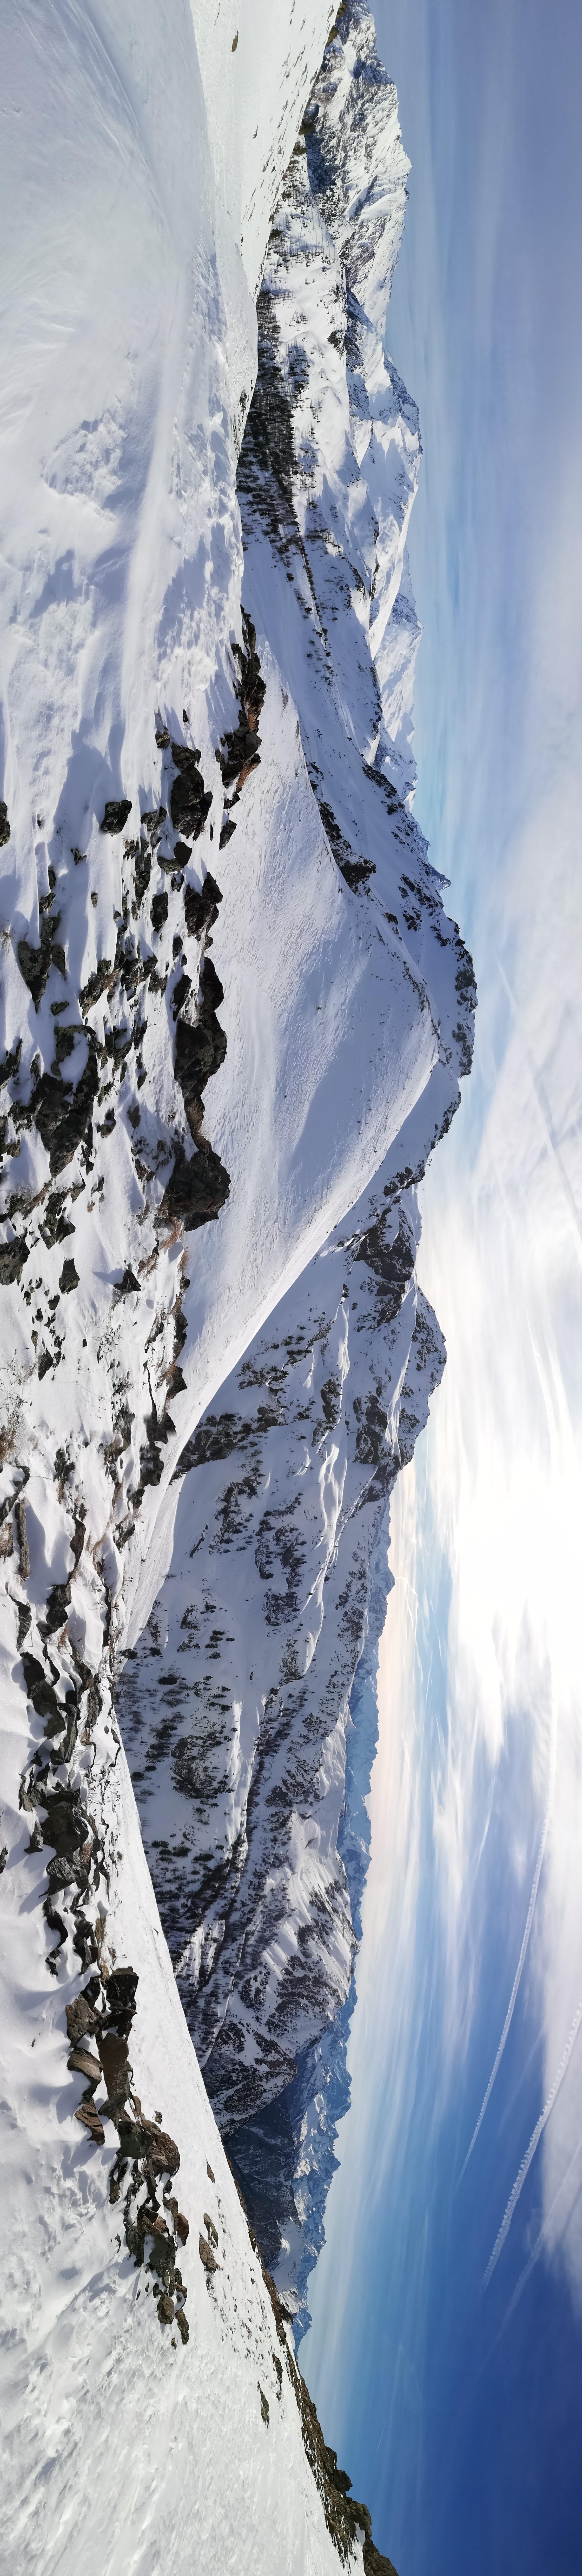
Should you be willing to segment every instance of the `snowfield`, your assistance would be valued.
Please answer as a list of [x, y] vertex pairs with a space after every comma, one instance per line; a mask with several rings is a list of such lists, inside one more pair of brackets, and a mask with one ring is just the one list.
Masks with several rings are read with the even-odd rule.
[[[2, 548], [0, 1099], [0, 1649], [4, 1663], [1, 1783], [4, 2524], [12, 2576], [73, 2566], [146, 2576], [190, 2561], [200, 2574], [381, 2566], [365, 2511], [347, 2497], [296, 2368], [291, 2331], [302, 2252], [269, 2284], [214, 2119], [230, 2130], [284, 2090], [347, 1996], [355, 1936], [339, 1844], [350, 1692], [368, 1627], [371, 1560], [398, 1459], [414, 1436], [443, 1363], [441, 1336], [415, 1291], [416, 1181], [456, 1108], [472, 1045], [473, 973], [413, 817], [412, 680], [418, 633], [405, 547], [421, 449], [415, 407], [383, 353], [386, 309], [404, 214], [406, 170], [395, 93], [377, 60], [372, 19], [350, 0], [333, 28], [319, 3], [209, 11], [199, 3], [32, 0], [4, 26]], [[186, 1870], [169, 1884], [158, 1850], [182, 1837], [172, 1732], [154, 1754], [157, 1837], [141, 1797], [144, 1842], [115, 1709], [115, 1687], [135, 1774], [136, 1725], [160, 1730], [149, 1682], [127, 1697], [155, 1635], [169, 1644], [176, 1600], [191, 1626], [176, 1723], [192, 1736]], [[225, 1468], [213, 1466], [208, 1421], [233, 1414], [253, 1461], [245, 1603], [224, 1536]], [[223, 1731], [211, 1720], [192, 1626], [218, 1582], [230, 1641], [212, 1645]], [[272, 1783], [274, 1710], [289, 1769], [281, 1825], [266, 1830], [260, 1781]], [[292, 1499], [298, 1579], [260, 1595]], [[272, 1525], [261, 1570], [262, 1493], [271, 1488]], [[239, 1964], [254, 1925], [250, 2000]], [[269, 1387], [268, 1421], [253, 1412], [258, 1381]], [[216, 1755], [211, 1811], [200, 1775]], [[283, 1377], [272, 1354], [287, 1333]]]

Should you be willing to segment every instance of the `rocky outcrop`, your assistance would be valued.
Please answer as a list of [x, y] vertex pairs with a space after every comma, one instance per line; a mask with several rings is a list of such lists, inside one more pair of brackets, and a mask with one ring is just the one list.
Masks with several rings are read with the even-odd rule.
[[[295, 2102], [300, 2091], [303, 2137], [310, 2099], [322, 2090], [320, 2061], [350, 1990], [356, 1934], [342, 1844], [351, 1699], [372, 1616], [377, 1638], [386, 1598], [389, 1495], [401, 1463], [409, 1459], [445, 1360], [442, 1336], [415, 1283], [418, 1215], [414, 1193], [386, 1180], [356, 1211], [282, 1303], [197, 1429], [181, 1463], [187, 1471], [177, 1514], [171, 1572], [119, 1685], [118, 1705], [156, 1894], [197, 2053], [268, 2263], [305, 2324], [304, 2245], [295, 2194], [299, 2156]], [[383, 1540], [385, 1581], [370, 1587]], [[327, 2150], [326, 2187], [333, 2161], [333, 2133]], [[367, 1731], [368, 1779], [374, 1739]]]

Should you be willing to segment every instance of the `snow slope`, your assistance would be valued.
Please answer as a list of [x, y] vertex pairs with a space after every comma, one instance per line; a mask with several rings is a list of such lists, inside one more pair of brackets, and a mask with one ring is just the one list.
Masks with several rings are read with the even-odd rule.
[[[369, 2528], [347, 2504], [313, 2422], [213, 2124], [166, 1952], [111, 1704], [115, 1654], [139, 1635], [170, 1564], [181, 1454], [226, 1376], [383, 1166], [407, 1185], [452, 1113], [470, 1053], [471, 975], [410, 814], [409, 666], [416, 632], [406, 586], [405, 531], [419, 446], [412, 405], [383, 369], [378, 335], [403, 212], [404, 171], [394, 95], [374, 68], [371, 22], [352, 6], [324, 64], [323, 122], [331, 137], [316, 221], [321, 312], [332, 287], [354, 323], [352, 357], [334, 350], [332, 494], [344, 570], [351, 547], [364, 663], [352, 689], [353, 623], [322, 662], [325, 536], [310, 583], [300, 471], [286, 479], [293, 545], [293, 619], [284, 556], [251, 492], [255, 413], [249, 413], [245, 575], [235, 467], [258, 359], [254, 299], [282, 174], [313, 87], [327, 26], [320, 9], [246, 7], [244, 25], [185, 5], [32, 0], [4, 26], [2, 544], [0, 1283], [3, 1361], [0, 1437], [0, 1647], [3, 1656], [2, 1847], [4, 2097], [6, 2106], [4, 2419], [9, 2429], [10, 2565], [135, 2567], [178, 2563], [186, 2517], [200, 2567], [324, 2567], [342, 2553], [371, 2566]], [[189, 2226], [185, 2321], [171, 2189], [178, 2154]], [[385, 188], [378, 157], [384, 115], [393, 183]], [[139, 1978], [134, 2010], [115, 1979], [124, 1966]], [[118, 2199], [105, 2188], [126, 2138]], [[353, 113], [367, 83], [372, 122]], [[319, 446], [327, 474], [327, 391]], [[151, 2312], [162, 2279], [161, 2334]], [[217, 2179], [203, 2209], [207, 2161]]]
[[[162, 2103], [164, 2127], [180, 2140], [179, 2199], [191, 2230], [180, 2260], [187, 2291], [188, 2344], [157, 2325], [153, 2312], [155, 2272], [136, 2267], [124, 2240], [124, 2196], [112, 2207], [107, 2196], [117, 2141], [109, 2119], [102, 2148], [70, 2114], [83, 2097], [83, 2076], [66, 2074], [65, 2001], [77, 1991], [78, 1978], [47, 1980], [42, 1898], [45, 1883], [43, 1855], [28, 1857], [28, 1820], [13, 1818], [2, 1782], [12, 1843], [4, 1877], [1, 2039], [3, 2116], [3, 2528], [10, 2571], [40, 2568], [46, 2576], [82, 2561], [88, 2571], [179, 2569], [188, 2547], [191, 2564], [212, 2576], [243, 2566], [318, 2571], [338, 2566], [318, 2484], [307, 2459], [284, 2322], [274, 2314], [188, 2036], [155, 1907], [122, 1749], [106, 1721], [96, 1725], [93, 1753], [84, 1753], [91, 1805], [102, 1839], [99, 1910], [106, 1925], [101, 1964], [132, 1960], [140, 1979], [131, 2048], [134, 2086], [151, 2118]], [[17, 1612], [12, 1608], [12, 1655], [4, 1653], [2, 1682], [8, 1779], [31, 1754], [25, 1704], [12, 1674]], [[208, 2274], [198, 2254], [199, 2233], [208, 2240], [205, 2212], [215, 2229], [217, 2269]], [[352, 2563], [363, 2563], [357, 2540]]]
[[[288, 2100], [300, 2061], [313, 2057], [313, 2097], [322, 2093], [317, 2042], [331, 2030], [349, 1992], [355, 1943], [349, 1887], [341, 1850], [350, 1695], [367, 1634], [371, 1568], [384, 1532], [384, 1590], [377, 1617], [386, 1600], [387, 1503], [396, 1473], [411, 1453], [446, 1356], [436, 1322], [417, 1289], [414, 1267], [419, 1224], [415, 1193], [392, 1188], [382, 1169], [379, 1182], [279, 1306], [199, 1426], [180, 1463], [187, 1468], [175, 1524], [172, 1566], [118, 1690], [118, 1713], [141, 1817], [144, 1844], [184, 2005], [211, 2101], [236, 2163], [265, 2257], [293, 2311], [305, 2252], [294, 2191], [295, 2147], [282, 2180], [271, 2166], [275, 2137], [290, 2136]], [[309, 2092], [303, 2063], [300, 2163], [305, 2174], [305, 2117]], [[277, 2104], [274, 2130], [263, 2112]]]

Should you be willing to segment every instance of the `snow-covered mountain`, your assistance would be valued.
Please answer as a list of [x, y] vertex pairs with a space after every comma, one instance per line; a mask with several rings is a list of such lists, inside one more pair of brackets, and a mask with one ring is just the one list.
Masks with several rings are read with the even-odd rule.
[[[339, 1842], [349, 1693], [366, 1623], [370, 1564], [400, 1446], [413, 1438], [443, 1357], [437, 1328], [415, 1293], [416, 1179], [455, 1108], [471, 1045], [473, 974], [413, 819], [410, 714], [417, 630], [405, 552], [420, 447], [415, 409], [383, 355], [383, 322], [404, 211], [406, 169], [394, 93], [377, 63], [372, 20], [351, 0], [330, 35], [324, 7], [235, 10], [94, 0], [88, 13], [36, 0], [6, 25], [2, 787], [0, 1275], [3, 1361], [0, 1467], [4, 2164], [7, 2482], [12, 2568], [60, 2569], [81, 2545], [87, 2569], [178, 2567], [193, 2515], [202, 2569], [382, 2564], [320, 2434], [290, 2349], [287, 2322], [249, 2232], [192, 2047], [153, 1888], [212, 2097], [230, 2130], [282, 2093], [347, 1994], [354, 1938]], [[163, 1631], [172, 1658], [187, 1644], [166, 1727], [145, 1685], [130, 1718], [130, 1682]], [[112, 1699], [126, 1651], [121, 1697], [150, 1869]], [[156, 1817], [143, 1801], [156, 1749]]]

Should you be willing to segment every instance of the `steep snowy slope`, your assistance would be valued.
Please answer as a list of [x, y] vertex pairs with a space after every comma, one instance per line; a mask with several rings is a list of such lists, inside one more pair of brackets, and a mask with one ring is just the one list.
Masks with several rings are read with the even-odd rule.
[[[28, 1844], [28, 1828], [44, 1809], [39, 1792], [27, 1817], [9, 1821], [11, 1852], [4, 1878], [1, 2038], [3, 2113], [3, 2526], [7, 2564], [16, 2576], [33, 2566], [49, 2576], [82, 2560], [90, 2575], [183, 2568], [184, 2560], [212, 2576], [232, 2568], [331, 2571], [340, 2558], [361, 2567], [366, 2517], [346, 2504], [293, 2364], [284, 2317], [263, 2278], [189, 2040], [155, 1908], [118, 1736], [98, 1720], [83, 1759], [100, 1894], [87, 1905], [100, 1930], [101, 1975], [83, 1983], [81, 2007], [73, 1974], [47, 1981], [42, 1898], [46, 1883], [43, 1848]], [[4, 1655], [2, 1678], [7, 1770], [31, 1759], [23, 1698], [12, 1678], [18, 1612], [12, 1607], [12, 1657]], [[53, 1896], [64, 1876], [63, 1861], [51, 1863]], [[131, 2091], [125, 2094], [129, 2040]]]
[[[317, 289], [298, 382], [290, 344], [282, 368], [300, 396], [327, 352], [314, 470], [319, 516], [311, 569], [294, 398], [286, 412], [289, 561], [273, 538], [273, 457], [262, 483], [251, 411], [240, 484], [247, 550], [245, 578], [235, 467], [256, 370], [255, 294], [280, 183], [321, 58], [327, 20], [317, 6], [215, 13], [186, 5], [32, 0], [5, 22], [2, 550], [0, 1283], [3, 1365], [0, 1441], [0, 1647], [3, 1657], [2, 1852], [6, 2345], [4, 2423], [10, 2423], [10, 2565], [152, 2570], [181, 2563], [186, 2526], [201, 2568], [325, 2568], [339, 2556], [376, 2565], [364, 2509], [350, 2506], [307, 2406], [204, 2094], [159, 1923], [111, 1700], [115, 1652], [138, 1637], [170, 1564], [181, 1455], [229, 1371], [384, 1167], [392, 1210], [452, 1113], [469, 1056], [472, 977], [410, 816], [410, 671], [416, 631], [407, 588], [405, 534], [419, 447], [413, 407], [383, 366], [379, 333], [403, 209], [404, 171], [394, 95], [374, 65], [371, 21], [351, 6], [323, 64], [321, 170], [301, 147], [284, 202]], [[326, 1851], [330, 1926], [342, 1891], [335, 1851], [340, 1775], [330, 1790]], [[323, 503], [328, 476], [343, 570], [334, 592]], [[277, 1855], [281, 1922], [294, 1915], [285, 1854]], [[344, 1994], [352, 1940], [347, 1920], [334, 1994]], [[338, 349], [325, 330], [331, 287], [342, 314]], [[396, 1402], [396, 1352], [389, 1348], [378, 1374]], [[262, 313], [279, 292], [273, 241]], [[377, 157], [385, 118], [391, 184]], [[335, 1932], [321, 1966], [327, 1989]], [[318, 1550], [317, 1510], [305, 1544]]]
[[[229, 2142], [266, 2258], [295, 2310], [295, 2271], [305, 2256], [292, 2190], [295, 2150], [283, 2181], [270, 2171], [273, 2130], [253, 2117], [280, 2098], [274, 2135], [291, 2137], [287, 2098], [302, 2060], [301, 2121], [309, 2098], [306, 2059], [313, 2057], [313, 2095], [322, 2092], [316, 2042], [331, 2029], [348, 1993], [355, 1949], [350, 1894], [341, 1852], [350, 1692], [366, 1638], [371, 1567], [384, 1531], [384, 1587], [378, 1615], [386, 1600], [387, 1501], [400, 1464], [409, 1458], [443, 1366], [445, 1346], [413, 1276], [419, 1221], [413, 1192], [396, 1189], [381, 1174], [380, 1196], [371, 1192], [280, 1305], [196, 1431], [180, 1464], [187, 1469], [175, 1525], [172, 1567], [124, 1676], [117, 1703], [150, 1866], [184, 2005], [216, 2117]], [[278, 2226], [293, 2215], [293, 2261], [281, 2256]]]

